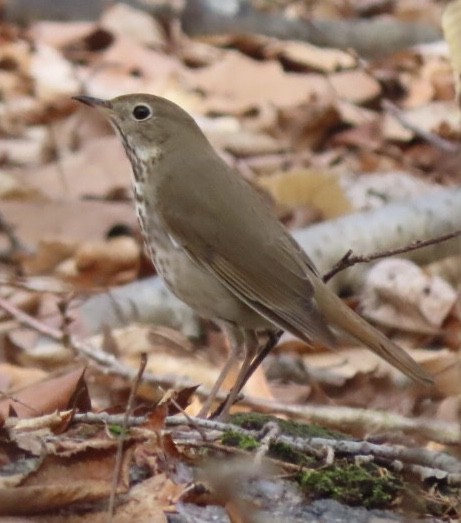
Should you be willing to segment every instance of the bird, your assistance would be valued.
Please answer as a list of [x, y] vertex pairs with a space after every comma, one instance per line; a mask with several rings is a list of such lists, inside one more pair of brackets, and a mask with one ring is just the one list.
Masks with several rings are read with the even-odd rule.
[[84, 95], [73, 97], [78, 101], [100, 111], [119, 136], [131, 165], [135, 205], [145, 243], [158, 273], [172, 292], [201, 316], [215, 321], [227, 334], [231, 349], [230, 354], [199, 415], [206, 416], [225, 378], [237, 360], [243, 360], [234, 385], [219, 416], [226, 420], [234, 402], [261, 350], [260, 343], [261, 334], [269, 333], [273, 346], [279, 331], [286, 331], [311, 345], [320, 344], [333, 349], [337, 343], [337, 331], [344, 331], [413, 380], [426, 385], [432, 383], [432, 377], [400, 347], [346, 305], [323, 281], [314, 263], [276, 216], [272, 208], [259, 192], [225, 162], [213, 147], [192, 116], [172, 101], [156, 95], [140, 93], [120, 96], [107, 100]]

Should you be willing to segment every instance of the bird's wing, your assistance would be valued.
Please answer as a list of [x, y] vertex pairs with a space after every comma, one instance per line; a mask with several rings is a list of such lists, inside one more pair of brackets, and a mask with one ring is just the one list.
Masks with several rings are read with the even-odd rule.
[[[196, 168], [191, 176], [195, 183], [186, 184], [172, 173], [159, 194], [159, 214], [167, 231], [195, 262], [208, 270], [244, 302], [278, 326], [306, 340], [321, 342], [331, 346], [335, 339], [314, 299], [314, 287], [310, 278], [316, 277], [316, 269], [258, 194], [242, 179], [219, 161], [212, 175], [203, 174], [195, 176]], [[210, 173], [210, 162], [203, 169]], [[176, 202], [167, 206], [161, 202]]]

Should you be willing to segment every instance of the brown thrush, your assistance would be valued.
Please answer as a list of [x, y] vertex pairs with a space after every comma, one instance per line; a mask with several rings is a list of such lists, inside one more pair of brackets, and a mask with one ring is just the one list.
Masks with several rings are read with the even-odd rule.
[[350, 309], [325, 285], [312, 261], [294, 240], [259, 194], [221, 159], [191, 116], [174, 103], [160, 97], [144, 94], [133, 94], [105, 100], [84, 96], [75, 97], [81, 102], [99, 109], [118, 132], [132, 166], [136, 207], [147, 246], [158, 271], [174, 294], [204, 317], [213, 319], [227, 331], [233, 350], [201, 414], [205, 414], [243, 344], [244, 358], [234, 389], [223, 412], [225, 417], [242, 385], [258, 349], [258, 332], [270, 329], [284, 329], [309, 343], [318, 342], [331, 347], [336, 341], [330, 325], [345, 331], [411, 378], [419, 382], [430, 383], [432, 379], [407, 353]]

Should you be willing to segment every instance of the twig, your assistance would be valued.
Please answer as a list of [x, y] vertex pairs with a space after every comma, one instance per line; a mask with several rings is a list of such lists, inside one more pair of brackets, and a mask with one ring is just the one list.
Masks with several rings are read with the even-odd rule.
[[22, 289], [27, 291], [40, 293], [44, 292], [52, 294], [66, 294], [70, 292], [71, 288], [70, 286], [59, 280], [49, 277], [28, 277], [10, 276], [2, 274], [0, 276], [0, 285], [5, 286]]
[[[71, 335], [67, 341], [72, 349], [87, 360], [95, 364], [104, 372], [116, 375], [127, 379], [131, 381], [135, 378], [136, 374], [135, 370], [123, 364], [113, 355], [104, 351], [97, 347], [84, 342]], [[63, 343], [63, 334], [60, 330], [47, 325], [31, 316], [13, 305], [0, 296], [0, 308], [7, 312], [22, 325], [31, 328], [35, 331], [60, 343]], [[143, 380], [147, 383], [166, 388], [189, 388], [197, 385], [197, 383], [187, 378], [183, 378], [179, 379], [171, 376], [156, 375], [151, 373], [146, 373]], [[210, 394], [210, 389], [202, 385], [196, 392], [200, 397], [206, 397]], [[217, 398], [222, 399], [226, 397], [223, 393], [219, 393]]]
[[[377, 459], [391, 463], [398, 460], [404, 465], [424, 467], [434, 470], [434, 474], [440, 473], [444, 476], [450, 475], [451, 484], [461, 484], [461, 462], [452, 456], [441, 452], [435, 452], [420, 448], [408, 448], [401, 446], [376, 444], [366, 441], [354, 441], [314, 437], [310, 438], [300, 438], [281, 435], [272, 437], [274, 441], [288, 445], [293, 449], [302, 452], [318, 455], [318, 451], [327, 448], [332, 448], [337, 456], [349, 457], [356, 456], [372, 456]], [[259, 431], [246, 430], [241, 427], [228, 423], [215, 422], [210, 420], [196, 419], [196, 423], [204, 427], [223, 432], [232, 431], [248, 437], [256, 438], [260, 435]], [[171, 426], [187, 424], [185, 418], [180, 416], [166, 418], [166, 425]]]
[[122, 430], [118, 440], [113, 477], [112, 479], [111, 490], [109, 500], [108, 511], [111, 522], [114, 514], [116, 492], [121, 470], [123, 454], [123, 447], [128, 427], [130, 414], [133, 409], [135, 396], [143, 375], [147, 362], [147, 354], [143, 352], [141, 355], [141, 359], [138, 371], [132, 385], [129, 396], [123, 419]]
[[384, 258], [401, 254], [443, 242], [457, 237], [461, 235], [461, 230], [457, 230], [457, 231], [426, 240], [417, 240], [403, 247], [396, 248], [360, 256], [353, 255], [353, 251], [349, 250], [333, 267], [330, 271], [323, 275], [323, 280], [325, 283], [338, 273], [358, 263], [365, 263]]
[[[119, 425], [123, 425], [125, 418], [125, 414], [110, 414], [103, 412], [99, 413], [88, 412], [84, 413], [75, 413], [73, 416], [72, 421], [90, 424]], [[149, 419], [145, 416], [129, 416], [126, 420], [128, 427], [143, 425]]]
[[[261, 411], [292, 416], [315, 423], [323, 424], [339, 430], [372, 428], [376, 430], [390, 430], [401, 431], [407, 434], [416, 434], [431, 440], [450, 445], [458, 444], [461, 439], [461, 430], [458, 423], [446, 423], [424, 419], [411, 419], [395, 414], [365, 409], [342, 407], [324, 407], [304, 405], [294, 405], [252, 397], [244, 397], [241, 404]], [[84, 343], [71, 336], [70, 341], [75, 350], [89, 361], [97, 364], [103, 371], [131, 380], [135, 379], [136, 371], [119, 362], [113, 355], [107, 353], [96, 347]], [[22, 324], [31, 328], [42, 334], [58, 341], [62, 341], [62, 333], [58, 330], [44, 324], [30, 316], [0, 297], [0, 307]], [[145, 373], [144, 382], [168, 388], [185, 388], [196, 384], [190, 380], [184, 379], [178, 380], [168, 376], [155, 375], [151, 373]], [[196, 393], [205, 398], [209, 393], [209, 388], [201, 386]], [[213, 424], [219, 423], [208, 420], [200, 420], [201, 426], [205, 423]], [[224, 399], [226, 395], [219, 393], [219, 399]]]
[[406, 434], [414, 435], [449, 445], [458, 445], [461, 438], [461, 428], [459, 423], [435, 421], [425, 418], [415, 419], [406, 417], [393, 413], [361, 408], [302, 405], [296, 405], [247, 396], [241, 403], [251, 408], [259, 411], [285, 415], [293, 417], [339, 430], [360, 430], [375, 433], [379, 431], [400, 431]]
[[279, 425], [275, 422], [269, 422], [265, 424], [261, 432], [265, 432], [263, 436], [260, 440], [260, 445], [255, 454], [255, 458], [254, 460], [256, 465], [260, 465], [263, 458], [268, 454], [271, 444], [275, 442], [278, 438], [281, 431]]
[[458, 144], [449, 141], [432, 132], [424, 130], [407, 120], [401, 110], [389, 100], [383, 100], [382, 105], [383, 109], [390, 114], [405, 128], [411, 131], [424, 140], [445, 152], [454, 153], [458, 152], [461, 150]]

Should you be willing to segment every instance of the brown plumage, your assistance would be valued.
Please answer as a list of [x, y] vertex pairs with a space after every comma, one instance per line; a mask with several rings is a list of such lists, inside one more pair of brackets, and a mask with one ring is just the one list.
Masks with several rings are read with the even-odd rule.
[[[237, 389], [257, 349], [256, 335], [258, 331], [276, 327], [288, 331], [309, 343], [320, 342], [331, 347], [335, 341], [330, 325], [344, 330], [415, 381], [429, 383], [432, 379], [408, 354], [346, 306], [322, 281], [313, 263], [280, 222], [258, 193], [219, 157], [193, 119], [177, 105], [163, 98], [145, 94], [133, 94], [106, 101], [82, 96], [77, 99], [102, 111], [119, 133], [133, 168], [136, 203], [144, 236], [158, 270], [174, 293], [203, 316], [214, 319], [226, 328], [233, 341], [234, 350], [245, 341], [246, 351]], [[229, 362], [223, 372], [229, 371]], [[222, 385], [220, 379], [215, 389]]]

